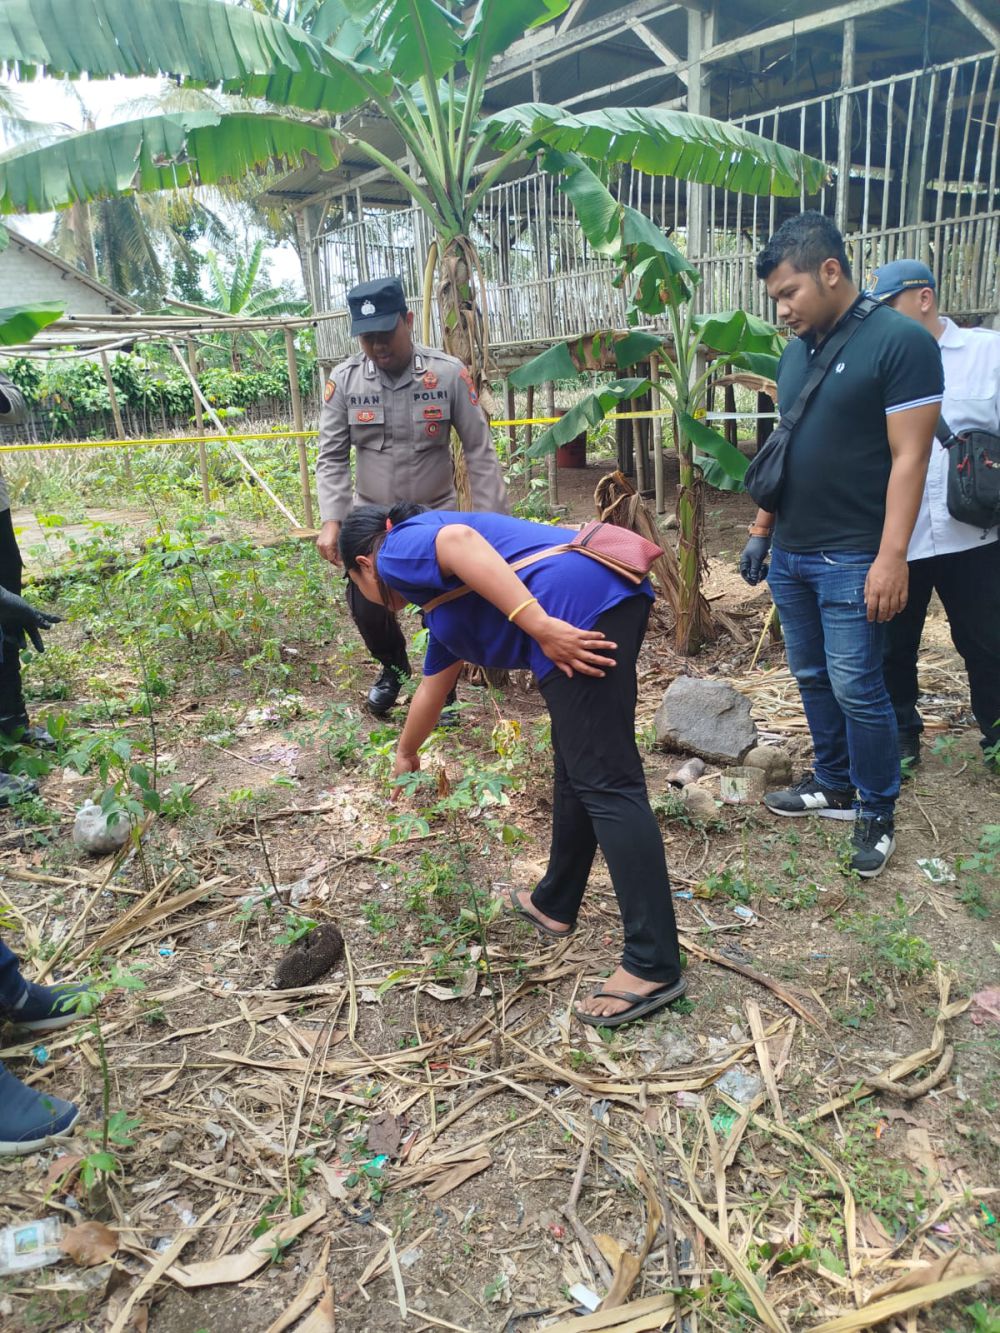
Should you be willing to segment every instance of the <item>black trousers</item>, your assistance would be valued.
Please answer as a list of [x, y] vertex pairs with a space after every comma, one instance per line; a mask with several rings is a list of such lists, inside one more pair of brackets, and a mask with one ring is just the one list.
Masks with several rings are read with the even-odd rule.
[[555, 672], [539, 686], [551, 716], [554, 763], [553, 828], [547, 872], [532, 894], [532, 902], [541, 912], [568, 925], [575, 922], [598, 845], [607, 862], [622, 918], [625, 942], [621, 965], [632, 974], [650, 981], [675, 982], [680, 976], [679, 948], [662, 837], [648, 800], [644, 773], [635, 738], [636, 661], [646, 630], [651, 602], [640, 594], [625, 600], [600, 617], [595, 627], [617, 644], [617, 666], [601, 678]]
[[349, 611], [371, 656], [383, 666], [392, 668], [408, 676], [410, 671], [405, 637], [394, 614], [381, 604], [369, 601], [348, 578], [346, 582], [346, 594]]
[[[13, 636], [4, 635], [0, 668], [0, 730], [11, 730], [29, 725], [22, 690], [19, 650]], [[0, 511], [0, 585], [14, 593], [21, 594], [23, 565], [14, 532], [10, 508]]]
[[958, 552], [919, 560], [909, 564], [909, 595], [906, 609], [888, 623], [884, 661], [885, 679], [901, 734], [918, 735], [924, 728], [916, 707], [918, 698], [917, 657], [931, 593], [936, 590], [945, 609], [954, 646], [964, 660], [969, 679], [972, 709], [984, 738], [984, 746], [1000, 742], [1000, 541]]

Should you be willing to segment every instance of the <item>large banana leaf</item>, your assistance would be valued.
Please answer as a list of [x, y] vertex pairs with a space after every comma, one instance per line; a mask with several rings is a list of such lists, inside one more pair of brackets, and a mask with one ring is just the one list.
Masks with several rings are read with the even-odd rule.
[[57, 76], [178, 76], [208, 86], [221, 85], [224, 91], [264, 98], [274, 104], [337, 114], [355, 109], [369, 99], [373, 89], [387, 95], [392, 89], [391, 75], [370, 69], [327, 47], [301, 29], [259, 12], [219, 0], [74, 0], [4, 0], [0, 8], [0, 65], [21, 78], [33, 78], [38, 72]]
[[672, 176], [753, 194], [797, 195], [804, 184], [807, 194], [818, 190], [828, 174], [823, 162], [727, 123], [680, 111], [628, 108], [617, 108], [574, 115], [553, 105], [530, 103], [501, 110], [486, 118], [482, 127], [502, 151], [523, 141], [528, 153], [547, 145], [565, 153], [578, 153], [598, 161], [628, 162], [642, 172]]
[[560, 15], [569, 7], [571, 0], [480, 0], [466, 34], [464, 60], [468, 66], [480, 61], [487, 61], [506, 50], [510, 44], [528, 30], [538, 27]]
[[28, 342], [42, 329], [63, 316], [63, 309], [55, 303], [39, 303], [31, 307], [0, 308], [0, 346], [15, 346]]
[[413, 84], [430, 71], [437, 80], [451, 70], [462, 54], [463, 34], [461, 20], [436, 0], [381, 0], [370, 6], [370, 17], [365, 26], [382, 64], [390, 69], [394, 77], [404, 85]]
[[694, 316], [693, 325], [700, 335], [700, 340], [707, 348], [723, 354], [750, 353], [774, 356], [780, 353], [783, 344], [780, 334], [773, 326], [755, 316], [741, 310]]
[[[776, 381], [780, 354], [776, 355], [747, 351], [739, 353], [732, 358], [733, 365], [740, 367], [770, 380]], [[781, 340], [781, 349], [785, 345]]]
[[130, 192], [158, 190], [237, 179], [275, 159], [295, 164], [307, 150], [328, 170], [338, 165], [331, 132], [279, 116], [193, 112], [147, 117], [71, 136], [42, 148], [23, 153], [5, 162], [0, 179], [0, 214], [18, 211], [45, 212], [74, 202]]
[[695, 461], [701, 469], [706, 481], [717, 489], [736, 491], [743, 490], [742, 480], [748, 466], [748, 460], [718, 432], [685, 412], [677, 412], [677, 423], [691, 441], [695, 451]]
[[525, 388], [559, 380], [576, 379], [581, 373], [608, 368], [606, 357], [609, 350], [614, 357], [617, 368], [623, 370], [644, 359], [663, 345], [664, 339], [657, 334], [639, 330], [623, 335], [609, 330], [553, 345], [512, 372], [510, 382], [514, 388]]
[[535, 457], [547, 454], [603, 421], [609, 412], [623, 401], [643, 394], [651, 388], [649, 379], [632, 378], [609, 383], [586, 395], [535, 441], [528, 452], [530, 456]]

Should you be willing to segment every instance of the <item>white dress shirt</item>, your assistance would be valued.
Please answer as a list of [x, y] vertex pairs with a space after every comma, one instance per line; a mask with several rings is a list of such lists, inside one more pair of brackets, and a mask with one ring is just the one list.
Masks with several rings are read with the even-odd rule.
[[[939, 338], [945, 381], [942, 416], [954, 432], [977, 429], [1000, 433], [1000, 331], [961, 328], [948, 318], [942, 316], [943, 331]], [[954, 553], [997, 541], [998, 531], [995, 527], [984, 534], [984, 530], [952, 519], [947, 507], [948, 456], [942, 445], [935, 438], [932, 448], [926, 483], [908, 551], [909, 561]]]

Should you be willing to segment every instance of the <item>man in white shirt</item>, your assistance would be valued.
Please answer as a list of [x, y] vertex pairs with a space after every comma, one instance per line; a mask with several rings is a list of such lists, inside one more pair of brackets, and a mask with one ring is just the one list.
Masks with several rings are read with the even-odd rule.
[[[898, 722], [900, 755], [905, 771], [919, 763], [922, 725], [918, 710], [917, 656], [930, 596], [936, 590], [947, 614], [953, 643], [966, 663], [973, 711], [982, 732], [987, 767], [1000, 773], [1000, 545], [997, 528], [985, 531], [951, 518], [947, 505], [948, 451], [934, 443], [920, 509], [909, 546], [909, 599], [906, 608], [889, 623], [884, 661], [886, 682]], [[962, 328], [938, 313], [935, 278], [927, 265], [914, 260], [897, 260], [874, 270], [871, 294], [923, 325], [938, 339], [946, 381], [941, 415], [953, 432], [974, 429], [1000, 433], [1000, 333], [991, 330]]]

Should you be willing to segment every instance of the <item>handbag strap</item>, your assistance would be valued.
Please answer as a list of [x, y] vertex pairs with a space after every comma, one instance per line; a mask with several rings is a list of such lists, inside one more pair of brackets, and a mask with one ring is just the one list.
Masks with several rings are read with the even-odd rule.
[[855, 304], [847, 318], [828, 338], [814, 356], [809, 374], [791, 408], [786, 412], [782, 412], [779, 424], [790, 434], [795, 428], [810, 400], [826, 375], [832, 362], [858, 330], [863, 322], [881, 303], [873, 297], [865, 295]]
[[[571, 548], [571, 544], [565, 543], [550, 547], [508, 563], [511, 570], [518, 571], [548, 557], [568, 552]], [[421, 609], [426, 614], [442, 605], [462, 597], [472, 591], [470, 585], [464, 584], [440, 595], [424, 605]]]
[[959, 434], [953, 431], [943, 416], [939, 416], [935, 432], [936, 437], [945, 449], [949, 449], [961, 441]]

